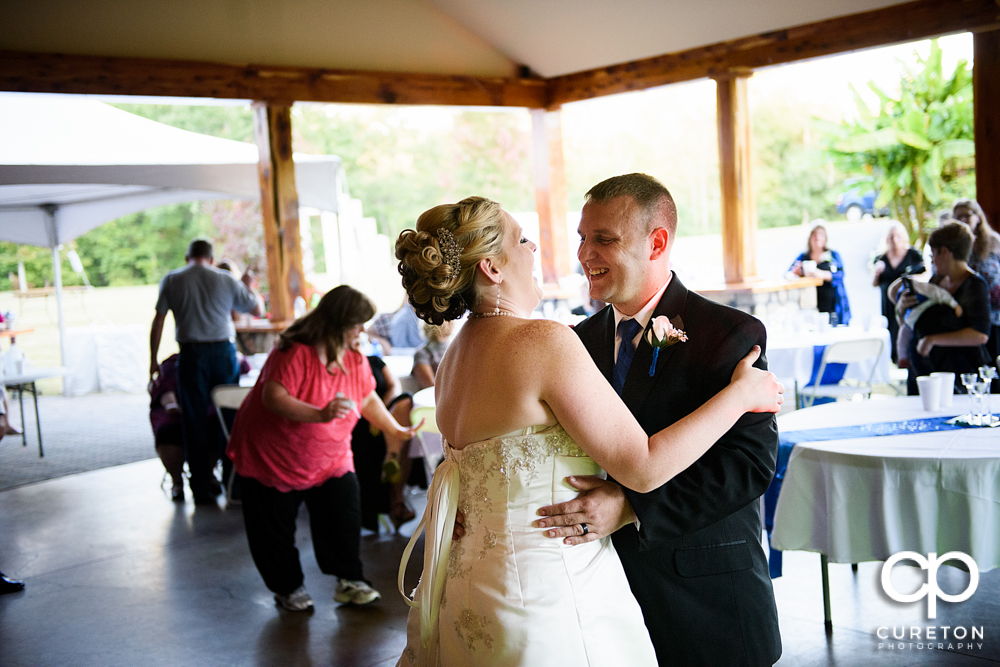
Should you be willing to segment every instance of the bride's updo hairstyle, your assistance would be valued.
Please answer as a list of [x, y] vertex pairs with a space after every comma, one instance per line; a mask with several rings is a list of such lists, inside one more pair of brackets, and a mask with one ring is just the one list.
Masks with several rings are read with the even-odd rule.
[[476, 303], [475, 278], [477, 265], [481, 259], [492, 257], [502, 258], [504, 218], [502, 208], [498, 203], [482, 197], [469, 197], [455, 204], [439, 205], [424, 212], [417, 220], [416, 230], [404, 230], [397, 239], [395, 256], [399, 260], [398, 269], [411, 304], [420, 318], [434, 325], [441, 325], [444, 321], [458, 319]]

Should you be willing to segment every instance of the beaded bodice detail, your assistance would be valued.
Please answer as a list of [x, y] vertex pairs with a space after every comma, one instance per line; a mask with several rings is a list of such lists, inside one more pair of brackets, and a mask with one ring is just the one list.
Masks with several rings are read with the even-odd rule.
[[[467, 569], [461, 563], [468, 549], [475, 549], [479, 558], [485, 558], [488, 551], [498, 546], [497, 521], [483, 521], [486, 516], [505, 514], [512, 500], [540, 481], [551, 486], [551, 460], [555, 457], [588, 458], [584, 452], [559, 424], [548, 426], [534, 426], [517, 433], [497, 437], [471, 444], [459, 451], [448, 446], [448, 455], [458, 462], [461, 479], [458, 508], [464, 516], [467, 535], [473, 539], [458, 540], [452, 547], [448, 571], [450, 577], [462, 576]], [[539, 475], [547, 475], [546, 479], [539, 481]]]

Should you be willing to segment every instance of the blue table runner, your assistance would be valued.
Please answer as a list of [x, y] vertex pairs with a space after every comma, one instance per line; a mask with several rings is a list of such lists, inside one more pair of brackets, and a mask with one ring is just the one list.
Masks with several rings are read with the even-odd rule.
[[764, 495], [765, 509], [765, 517], [764, 521], [770, 549], [769, 570], [771, 578], [781, 577], [782, 571], [782, 552], [770, 546], [774, 514], [780, 490], [786, 471], [790, 455], [795, 445], [800, 443], [861, 438], [940, 431], [954, 430], [969, 427], [948, 422], [955, 417], [946, 416], [889, 422], [793, 431], [779, 433], [779, 445], [775, 476]]

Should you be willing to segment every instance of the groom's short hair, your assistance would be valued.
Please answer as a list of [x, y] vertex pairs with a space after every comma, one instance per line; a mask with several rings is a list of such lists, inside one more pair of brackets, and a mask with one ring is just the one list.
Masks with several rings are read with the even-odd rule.
[[661, 225], [666, 229], [672, 240], [677, 224], [676, 205], [668, 189], [654, 177], [641, 173], [632, 173], [609, 178], [592, 187], [585, 195], [585, 201], [603, 204], [622, 196], [631, 197], [644, 213], [645, 233], [651, 232], [656, 226]]

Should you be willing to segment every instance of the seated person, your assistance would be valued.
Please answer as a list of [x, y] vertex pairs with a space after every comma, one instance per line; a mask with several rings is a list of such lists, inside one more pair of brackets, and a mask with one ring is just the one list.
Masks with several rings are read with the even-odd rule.
[[183, 472], [185, 458], [183, 444], [181, 411], [177, 398], [177, 372], [178, 354], [173, 354], [161, 363], [159, 374], [147, 385], [150, 396], [150, 421], [154, 433], [155, 449], [165, 469], [172, 479], [171, 499], [175, 502], [185, 502]]
[[[386, 442], [383, 432], [362, 417], [352, 432], [351, 445], [354, 457], [355, 470], [360, 488], [361, 504], [361, 527], [378, 532], [378, 515], [388, 514], [396, 528], [415, 517], [412, 510], [404, 511], [398, 506], [394, 508], [391, 501], [393, 494], [392, 485], [381, 480], [383, 462], [386, 454]], [[402, 399], [409, 399], [409, 393], [398, 397], [399, 383], [383, 360], [370, 354], [367, 358], [376, 382], [376, 392], [390, 411], [396, 402]]]
[[422, 390], [434, 386], [437, 369], [446, 351], [454, 329], [453, 321], [447, 321], [439, 326], [424, 324], [424, 332], [427, 342], [414, 353], [411, 375], [415, 378]]

